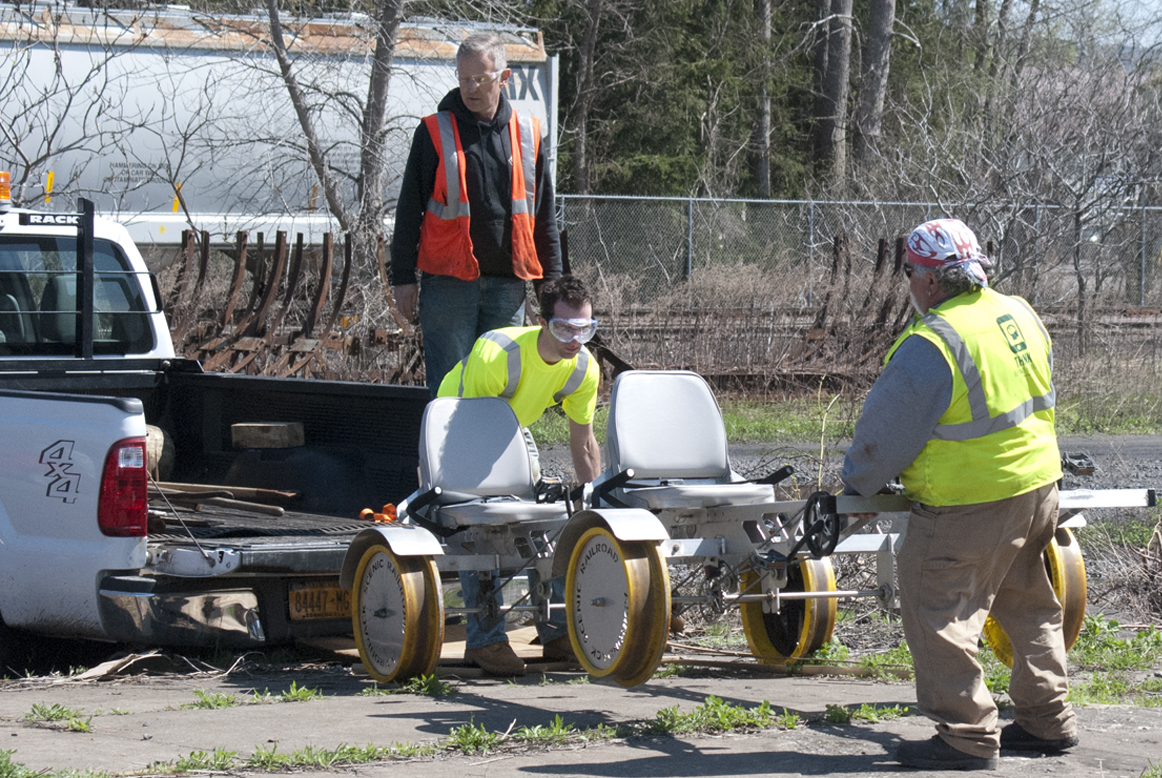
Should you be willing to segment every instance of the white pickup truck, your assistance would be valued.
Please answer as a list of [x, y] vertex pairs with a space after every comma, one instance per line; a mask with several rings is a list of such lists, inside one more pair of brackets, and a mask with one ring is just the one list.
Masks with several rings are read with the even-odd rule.
[[[142, 645], [243, 647], [288, 643], [299, 637], [351, 634], [350, 595], [337, 581], [349, 541], [366, 523], [359, 520], [361, 510], [399, 501], [416, 487], [417, 441], [426, 388], [205, 373], [197, 362], [176, 357], [155, 282], [123, 226], [95, 216], [85, 200], [79, 214], [48, 214], [10, 208], [0, 185], [0, 498], [0, 676], [17, 673], [41, 635]], [[235, 446], [237, 430], [255, 425], [287, 429], [303, 437], [280, 448]], [[147, 455], [147, 429], [166, 443], [156, 465]]]

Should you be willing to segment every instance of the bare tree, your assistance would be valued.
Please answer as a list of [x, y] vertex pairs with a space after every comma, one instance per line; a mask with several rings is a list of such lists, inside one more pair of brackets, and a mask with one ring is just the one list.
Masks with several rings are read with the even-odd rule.
[[759, 54], [760, 58], [760, 85], [755, 133], [755, 176], [760, 199], [768, 199], [771, 195], [770, 174], [771, 152], [771, 97], [769, 92], [772, 67], [771, 37], [772, 31], [771, 0], [756, 0], [755, 13], [761, 47]]
[[870, 150], [877, 146], [882, 132], [882, 116], [888, 82], [892, 36], [895, 20], [895, 0], [871, 0], [869, 7], [869, 22], [865, 31], [865, 38], [861, 60], [860, 89], [854, 124], [855, 153], [857, 161], [861, 163], [867, 159]]
[[1093, 307], [1128, 298], [1126, 257], [1138, 258], [1140, 202], [1162, 184], [1162, 105], [1156, 85], [1160, 71], [1156, 51], [1139, 42], [1128, 46], [1123, 42], [1130, 31], [1096, 17], [1112, 13], [1108, 4], [1088, 19], [1082, 7], [1073, 8], [1072, 28], [1062, 29], [1061, 18], [1028, 17], [1018, 46], [1005, 46], [999, 31], [988, 54], [997, 64], [983, 70], [995, 76], [981, 80], [979, 71], [951, 66], [927, 69], [909, 97], [892, 105], [891, 113], [908, 131], [898, 148], [880, 150], [881, 183], [896, 188], [881, 195], [908, 198], [925, 191], [947, 213], [973, 222], [982, 238], [994, 242], [995, 282], [1048, 304], [1068, 306], [1076, 319], [1076, 344], [1083, 351], [1088, 347]]
[[344, 230], [354, 234], [357, 245], [357, 254], [367, 266], [374, 254], [374, 248], [383, 236], [383, 179], [384, 122], [396, 35], [405, 0], [379, 0], [372, 67], [360, 134], [359, 196], [357, 209], [353, 212], [344, 199], [329, 165], [326, 151], [319, 139], [311, 108], [301, 88], [283, 34], [281, 17], [276, 0], [265, 0], [270, 22], [270, 40], [280, 71], [306, 143], [311, 165], [322, 187], [329, 208]]
[[820, 0], [820, 10], [826, 7], [827, 13], [820, 21], [821, 31], [816, 59], [816, 83], [819, 89], [816, 102], [815, 158], [818, 172], [832, 189], [842, 189], [846, 172], [847, 112], [852, 34], [852, 0]]

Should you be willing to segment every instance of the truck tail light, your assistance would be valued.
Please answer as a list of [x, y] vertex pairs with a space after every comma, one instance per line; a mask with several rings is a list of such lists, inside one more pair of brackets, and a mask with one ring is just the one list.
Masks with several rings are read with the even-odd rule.
[[113, 445], [107, 455], [101, 481], [98, 508], [99, 527], [104, 535], [120, 537], [144, 537], [147, 533], [147, 494], [146, 443], [144, 437], [124, 439]]
[[0, 212], [5, 212], [9, 210], [11, 203], [10, 171], [0, 171]]

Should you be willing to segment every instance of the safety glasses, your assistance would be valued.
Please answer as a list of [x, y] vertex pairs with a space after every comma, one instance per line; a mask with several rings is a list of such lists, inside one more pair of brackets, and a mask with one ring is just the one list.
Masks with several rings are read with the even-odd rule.
[[597, 319], [572, 318], [568, 319], [554, 317], [549, 320], [549, 329], [555, 338], [564, 343], [568, 343], [575, 340], [582, 344], [589, 342], [594, 336], [598, 327]]

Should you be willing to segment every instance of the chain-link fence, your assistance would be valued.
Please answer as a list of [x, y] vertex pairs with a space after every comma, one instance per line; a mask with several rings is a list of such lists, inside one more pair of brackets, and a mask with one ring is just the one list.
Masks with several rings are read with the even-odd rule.
[[1162, 207], [1094, 203], [1077, 208], [1049, 205], [980, 204], [957, 207], [953, 213], [936, 203], [778, 201], [559, 195], [560, 224], [567, 230], [572, 268], [635, 290], [637, 302], [647, 303], [672, 293], [683, 281], [713, 268], [744, 265], [806, 283], [784, 284], [782, 305], [812, 305], [817, 294], [814, 283], [832, 267], [835, 239], [844, 240], [855, 261], [857, 276], [861, 264], [870, 271], [881, 238], [892, 244], [920, 222], [950, 214], [965, 221], [990, 248], [995, 265], [992, 275], [1002, 289], [1056, 305], [1073, 305], [1078, 294], [1092, 295], [1092, 304], [1162, 307], [1162, 287], [1157, 283], [1162, 256]]
[[1120, 207], [1100, 202], [1072, 208], [1044, 205], [977, 204], [949, 210], [935, 203], [769, 201], [560, 195], [560, 220], [567, 237], [571, 270], [592, 282], [606, 340], [634, 365], [688, 366], [709, 375], [768, 378], [835, 376], [839, 372], [874, 374], [876, 361], [908, 316], [907, 288], [900, 274], [902, 240], [915, 225], [951, 214], [971, 225], [996, 265], [989, 274], [998, 290], [1022, 295], [1064, 328], [1079, 332], [1099, 314], [1143, 314], [1142, 309], [1161, 309], [1162, 207]]

